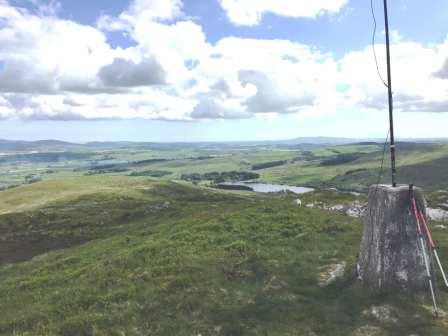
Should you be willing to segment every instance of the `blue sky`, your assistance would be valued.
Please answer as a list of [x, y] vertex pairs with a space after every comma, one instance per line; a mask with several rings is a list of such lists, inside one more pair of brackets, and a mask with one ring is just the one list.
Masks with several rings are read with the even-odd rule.
[[[305, 136], [384, 137], [387, 132], [386, 91], [377, 77], [370, 44], [373, 26], [369, 0], [336, 0], [331, 4], [327, 1], [290, 1], [214, 0], [207, 1], [187, 0], [78, 1], [0, 0], [0, 138], [35, 140], [49, 138], [74, 141], [104, 140], [189, 141], [212, 141], [285, 139]], [[390, 2], [394, 91], [398, 137], [444, 137], [448, 120], [448, 19], [448, 1], [438, 0], [429, 2], [397, 0]], [[382, 1], [374, 0], [378, 23], [377, 50], [381, 72], [385, 73]]]

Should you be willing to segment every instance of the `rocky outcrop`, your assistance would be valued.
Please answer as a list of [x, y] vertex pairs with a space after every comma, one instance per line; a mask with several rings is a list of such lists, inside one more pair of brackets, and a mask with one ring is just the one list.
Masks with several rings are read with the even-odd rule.
[[338, 204], [333, 206], [329, 206], [323, 202], [319, 202], [306, 204], [306, 208], [316, 208], [329, 211], [338, 213], [345, 214], [351, 217], [359, 218], [364, 216], [366, 209], [366, 204], [356, 201], [350, 204]]

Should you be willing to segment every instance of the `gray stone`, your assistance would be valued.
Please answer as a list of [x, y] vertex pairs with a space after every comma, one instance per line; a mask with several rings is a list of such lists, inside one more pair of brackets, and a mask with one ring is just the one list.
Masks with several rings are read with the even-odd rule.
[[[423, 255], [418, 238], [416, 221], [414, 215], [410, 211], [409, 186], [392, 187], [387, 185], [370, 186], [368, 207], [364, 219], [364, 230], [360, 250], [358, 265], [358, 277], [365, 286], [377, 291], [384, 291], [397, 289], [410, 290], [426, 290], [428, 285]], [[421, 190], [415, 187], [415, 199], [425, 214], [425, 202]]]
[[331, 284], [339, 278], [343, 277], [346, 267], [346, 262], [344, 261], [342, 262], [326, 266], [324, 270], [319, 274], [319, 286], [321, 287], [325, 287]]
[[378, 322], [383, 323], [387, 323], [394, 324], [398, 323], [398, 319], [394, 310], [390, 305], [383, 305], [381, 306], [373, 306], [368, 309], [363, 311], [363, 315], [367, 317], [376, 319]]
[[437, 209], [427, 208], [427, 214], [430, 219], [437, 221], [444, 221], [448, 220], [448, 211], [441, 209], [435, 208]]
[[330, 211], [340, 212], [344, 211], [344, 210], [346, 207], [344, 205], [340, 204], [338, 205], [336, 205], [329, 208]]
[[384, 330], [378, 327], [369, 325], [365, 325], [355, 330], [352, 334], [354, 336], [379, 336], [384, 334]]

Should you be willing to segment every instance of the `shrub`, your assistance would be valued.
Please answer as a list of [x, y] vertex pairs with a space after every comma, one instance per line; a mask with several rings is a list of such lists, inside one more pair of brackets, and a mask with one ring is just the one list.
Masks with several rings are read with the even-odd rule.
[[285, 165], [288, 162], [285, 160], [281, 160], [283, 161], [274, 161], [262, 163], [256, 164], [252, 166], [252, 170], [260, 170], [274, 167], [279, 166]]

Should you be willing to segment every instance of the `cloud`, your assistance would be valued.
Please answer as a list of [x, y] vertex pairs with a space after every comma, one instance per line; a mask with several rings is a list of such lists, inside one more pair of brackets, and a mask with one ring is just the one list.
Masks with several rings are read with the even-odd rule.
[[230, 21], [236, 25], [245, 26], [252, 26], [260, 24], [264, 14], [269, 13], [281, 16], [296, 18], [314, 18], [329, 13], [336, 13], [340, 11], [349, 0], [315, 0], [311, 1], [305, 0], [298, 0], [294, 1], [284, 0], [219, 0], [221, 6], [226, 13]]
[[104, 66], [99, 70], [99, 77], [105, 86], [120, 87], [133, 87], [149, 85], [158, 85], [165, 84], [165, 72], [159, 63], [153, 58], [146, 59], [139, 63], [135, 63], [131, 61], [120, 58], [115, 58], [112, 64]]
[[107, 94], [103, 93], [95, 95], [89, 95], [73, 93], [67, 94], [42, 95], [20, 94], [9, 94], [4, 97], [14, 112], [14, 117], [26, 120], [88, 120], [111, 119], [133, 119], [137, 118], [144, 119], [171, 120], [189, 120], [188, 114], [194, 109], [195, 102], [172, 95], [166, 93], [161, 90], [149, 88], [144, 88], [140, 93], [126, 94], [121, 95], [115, 94]]
[[[214, 45], [208, 43], [201, 26], [193, 22], [182, 20], [181, 1], [134, 1], [120, 16], [107, 18], [109, 26], [104, 27], [105, 17], [98, 21], [102, 29], [116, 29], [125, 31], [136, 42], [135, 46], [124, 49], [111, 47], [107, 42], [106, 33], [96, 28], [42, 14], [35, 14], [6, 5], [0, 6], [0, 16], [6, 20], [6, 29], [0, 29], [0, 57], [5, 65], [1, 75], [0, 92], [11, 94], [9, 98], [18, 117], [28, 119], [57, 119], [59, 114], [63, 120], [82, 118], [88, 119], [105, 118], [137, 118], [183, 120], [211, 118], [246, 118], [257, 114], [298, 112], [304, 107], [313, 106], [319, 99], [309, 93], [318, 88], [322, 92], [330, 91], [334, 83], [336, 64], [328, 55], [323, 55], [307, 46], [283, 40], [265, 40], [234, 38], [224, 38]], [[11, 99], [14, 95], [22, 99]]]
[[166, 21], [171, 21], [183, 15], [182, 10], [183, 5], [181, 0], [135, 0], [130, 2], [130, 6], [117, 17], [113, 17], [105, 15], [101, 16], [98, 20], [97, 25], [100, 29], [113, 31], [132, 30], [133, 27], [142, 23], [150, 21], [152, 22], [157, 21], [165, 22]]
[[48, 16], [56, 16], [60, 10], [61, 10], [62, 6], [60, 2], [55, 0], [44, 1], [40, 0], [29, 0], [36, 8], [38, 13], [41, 15]]
[[193, 110], [190, 116], [193, 119], [237, 119], [250, 118], [252, 115], [246, 111], [244, 107], [239, 104], [241, 103], [237, 100], [226, 100], [220, 99], [215, 97], [205, 96], [198, 103]]
[[[246, 39], [232, 37], [222, 39], [214, 46], [213, 53], [197, 67], [196, 71], [199, 77], [199, 84], [195, 89], [195, 94], [199, 94], [217, 97], [221, 99], [236, 99], [239, 103], [238, 107], [243, 108], [243, 115], [258, 115], [264, 113], [278, 114], [299, 112], [312, 107], [316, 108], [323, 100], [328, 99], [327, 93], [334, 91], [337, 68], [337, 64], [333, 61], [329, 55], [322, 54], [305, 45], [283, 40], [268, 40]], [[204, 113], [205, 107], [216, 108], [209, 103], [200, 105], [203, 115], [212, 116], [217, 114], [212, 112]], [[224, 109], [220, 109], [219, 116], [233, 118], [235, 114], [226, 114]]]
[[435, 71], [435, 76], [442, 79], [448, 79], [448, 58], [447, 58], [443, 65], [441, 69], [436, 72]]
[[56, 83], [54, 80], [54, 74], [44, 69], [40, 69], [34, 65], [26, 61], [14, 60], [9, 60], [11, 61], [4, 62], [2, 71], [0, 71], [0, 92], [31, 93], [45, 93], [52, 94], [56, 89]]
[[[446, 42], [436, 45], [430, 45], [426, 46], [415, 42], [400, 42], [391, 44], [393, 90], [395, 110], [403, 112], [448, 112], [448, 81], [444, 76], [444, 69], [443, 65], [448, 51], [448, 43]], [[386, 88], [381, 83], [377, 74], [370, 46], [361, 50], [349, 52], [340, 60], [339, 84], [348, 88], [346, 93], [341, 96], [345, 101], [340, 103], [350, 107], [357, 106], [363, 108], [381, 110], [387, 108]], [[386, 78], [386, 61], [383, 54], [378, 52], [380, 69]], [[385, 50], [385, 45], [377, 44], [377, 50]]]
[[5, 98], [0, 96], [0, 120], [6, 119], [13, 115], [13, 110], [11, 107], [10, 103]]
[[3, 65], [3, 70], [0, 74], [1, 80], [0, 91], [7, 92], [25, 92], [39, 94], [55, 93], [76, 87], [87, 91], [97, 86], [97, 73], [99, 68], [108, 64], [123, 51], [112, 49], [107, 43], [105, 35], [95, 28], [66, 20], [62, 20], [51, 16], [41, 16], [33, 14], [24, 9], [19, 9], [0, 2], [0, 19], [2, 23], [0, 30], [0, 60]]
[[314, 103], [314, 97], [310, 95], [301, 96], [281, 89], [278, 85], [265, 74], [261, 72], [253, 71], [239, 71], [239, 77], [243, 85], [252, 84], [256, 87], [257, 93], [244, 102], [250, 112], [257, 113], [290, 113], [299, 111], [306, 106], [312, 106]]
[[[387, 108], [387, 98], [384, 86], [379, 82], [370, 46], [349, 52], [338, 58], [315, 47], [287, 40], [225, 37], [214, 43], [208, 42], [201, 26], [185, 17], [180, 0], [158, 0], [134, 1], [117, 17], [101, 17], [95, 27], [57, 18], [57, 10], [44, 9], [38, 1], [35, 10], [20, 9], [0, 0], [0, 118], [67, 120], [125, 119], [136, 118], [166, 120], [236, 119], [256, 117], [263, 118], [276, 116], [285, 113], [301, 113], [307, 115], [331, 113], [339, 109], [367, 111], [380, 111]], [[393, 87], [396, 110], [410, 112], [448, 112], [448, 40], [440, 44], [424, 45], [398, 38], [392, 43]], [[249, 14], [256, 8], [257, 20], [266, 12], [282, 15], [315, 17], [328, 12], [337, 12], [346, 1], [318, 1], [304, 6], [300, 1], [283, 14], [276, 6], [277, 2], [261, 1], [253, 2], [229, 1], [226, 5], [251, 4], [248, 8]], [[110, 46], [107, 36], [109, 30], [120, 31], [133, 42], [131, 47], [123, 48]], [[377, 48], [381, 70], [385, 73], [385, 60], [380, 52], [385, 46], [378, 44]]]
[[416, 95], [417, 96], [404, 96], [406, 97], [398, 96], [396, 97], [397, 107], [400, 111], [415, 112], [432, 112], [436, 113], [441, 112], [448, 112], [448, 99], [430, 100], [424, 97]]

